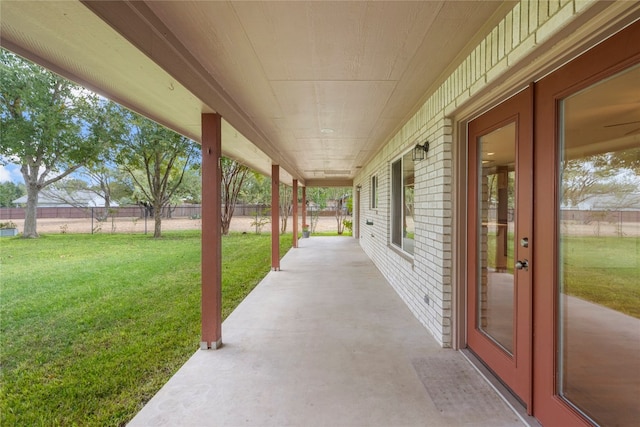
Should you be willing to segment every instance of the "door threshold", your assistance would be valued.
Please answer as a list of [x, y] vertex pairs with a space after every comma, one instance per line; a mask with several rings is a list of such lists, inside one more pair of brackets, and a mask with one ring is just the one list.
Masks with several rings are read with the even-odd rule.
[[513, 411], [523, 423], [525, 425], [529, 427], [543, 427], [536, 418], [527, 414], [525, 407], [519, 399], [515, 397], [512, 393], [480, 360], [477, 356], [467, 349], [460, 349], [461, 353], [465, 358], [487, 382]]

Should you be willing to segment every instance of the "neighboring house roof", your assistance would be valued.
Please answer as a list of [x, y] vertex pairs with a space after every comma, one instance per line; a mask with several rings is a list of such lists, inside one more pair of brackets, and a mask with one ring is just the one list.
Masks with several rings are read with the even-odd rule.
[[[38, 203], [38, 207], [105, 207], [105, 199], [101, 196], [90, 191], [82, 190], [74, 192], [70, 192], [54, 189], [44, 189], [39, 193]], [[27, 203], [27, 197], [26, 195], [12, 201], [12, 203], [18, 205]], [[120, 206], [116, 201], [111, 201], [109, 206], [114, 207]]]
[[601, 211], [605, 210], [624, 211], [636, 211], [640, 210], [640, 193], [625, 193], [618, 195], [614, 194], [596, 195], [590, 197], [584, 200], [573, 207], [569, 207], [563, 206], [563, 209], [588, 210], [596, 210]]

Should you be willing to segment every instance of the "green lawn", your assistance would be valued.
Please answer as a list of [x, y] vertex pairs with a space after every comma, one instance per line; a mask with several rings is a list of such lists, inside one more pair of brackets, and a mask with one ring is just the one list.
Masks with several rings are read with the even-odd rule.
[[[487, 252], [487, 260], [489, 268], [496, 268], [496, 262], [495, 258], [496, 254], [496, 239], [497, 237], [495, 233], [489, 233], [487, 236], [487, 245], [488, 243]], [[514, 244], [513, 233], [508, 233], [507, 240], [507, 272], [513, 274], [514, 268]]]
[[[61, 425], [124, 425], [198, 348], [200, 321], [200, 231], [170, 233], [161, 239], [155, 240], [143, 235], [48, 235], [36, 240], [2, 239], [0, 243], [0, 360], [2, 372], [0, 387], [0, 425], [42, 426]], [[223, 317], [227, 316], [270, 269], [270, 235], [235, 234], [223, 238]], [[291, 247], [291, 234], [281, 236], [281, 256]]]
[[576, 296], [608, 307], [640, 319], [640, 243], [638, 239], [630, 238], [606, 237], [570, 237], [565, 239], [562, 246], [564, 286], [564, 290], [567, 294]]

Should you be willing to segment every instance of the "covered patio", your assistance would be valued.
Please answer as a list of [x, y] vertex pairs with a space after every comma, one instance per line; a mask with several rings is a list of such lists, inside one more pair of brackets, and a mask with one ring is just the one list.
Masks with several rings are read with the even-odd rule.
[[334, 237], [314, 237], [301, 240], [297, 249], [290, 250], [281, 261], [281, 271], [272, 271], [223, 323], [224, 344], [221, 350], [198, 351], [141, 411], [129, 426], [194, 426], [198, 425], [297, 426], [511, 426], [525, 425], [523, 421], [460, 352], [441, 348], [414, 316], [354, 239]]
[[[632, 425], [638, 417], [636, 401], [627, 406], [608, 386], [612, 378], [598, 375], [613, 363], [622, 369], [626, 383], [612, 387], [631, 399], [625, 387], [638, 385], [636, 318], [615, 317], [617, 336], [603, 329], [610, 312], [565, 299], [562, 240], [561, 165], [574, 159], [588, 165], [590, 156], [637, 150], [640, 2], [623, 1], [344, 1], [252, 2], [230, 1], [30, 1], [1, 1], [0, 41], [1, 45], [202, 144], [202, 348], [142, 410], [130, 425], [431, 425], [518, 425], [532, 420], [513, 411], [524, 408], [546, 426], [619, 425], [618, 415], [629, 412]], [[297, 236], [299, 198], [301, 223], [305, 224], [306, 189], [314, 187], [352, 187], [354, 239], [306, 238], [279, 263], [277, 227], [272, 230], [272, 272], [226, 321], [221, 325], [220, 157], [230, 157], [271, 178], [273, 207], [279, 204], [279, 184], [292, 187], [293, 235]], [[497, 168], [515, 169], [514, 206], [513, 260], [523, 261], [511, 281], [515, 293], [496, 298], [510, 304], [503, 319], [510, 319], [515, 351], [506, 350], [483, 331], [475, 312], [484, 294], [473, 295], [484, 274], [478, 267], [486, 257], [481, 221], [485, 206], [478, 203], [485, 191], [479, 170]], [[575, 402], [565, 379], [576, 372], [588, 401]], [[481, 365], [469, 363], [471, 349], [495, 372], [491, 385], [482, 378]], [[602, 271], [633, 271], [633, 260], [613, 266], [602, 261]], [[572, 122], [560, 107], [573, 98], [578, 112]], [[509, 174], [495, 187], [509, 200]], [[565, 300], [571, 312], [570, 331], [560, 307]], [[496, 136], [511, 135], [501, 144], [479, 143]], [[596, 347], [605, 357], [581, 357]], [[499, 380], [508, 385], [518, 398], [500, 389]], [[560, 125], [569, 129], [565, 151]], [[604, 419], [589, 412], [604, 407]], [[578, 332], [576, 341], [566, 339], [566, 332]], [[617, 81], [615, 91], [601, 84]], [[499, 153], [514, 152], [497, 163]], [[274, 208], [271, 223], [280, 219]]]

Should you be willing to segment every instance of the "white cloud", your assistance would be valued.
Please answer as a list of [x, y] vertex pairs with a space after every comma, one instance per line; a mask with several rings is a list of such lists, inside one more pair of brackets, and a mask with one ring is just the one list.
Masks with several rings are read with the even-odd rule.
[[9, 181], [17, 183], [23, 182], [21, 174], [17, 166], [10, 164], [8, 165], [0, 165], [0, 182], [7, 182]]
[[11, 180], [11, 173], [2, 165], [0, 165], [0, 182], [12, 181]]

